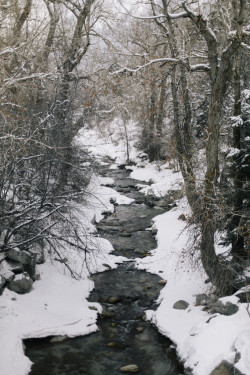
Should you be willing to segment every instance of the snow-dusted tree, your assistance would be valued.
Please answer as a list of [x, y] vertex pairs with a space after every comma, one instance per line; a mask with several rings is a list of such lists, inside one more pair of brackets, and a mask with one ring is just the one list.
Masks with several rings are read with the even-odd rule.
[[[213, 12], [220, 9], [222, 5], [221, 1], [215, 1], [211, 4], [205, 1], [185, 1], [180, 4], [174, 1], [170, 2], [166, 0], [158, 1], [151, 0], [153, 16], [160, 29], [164, 32], [169, 46], [168, 52], [172, 59], [166, 59], [166, 62], [171, 63], [175, 60], [171, 78], [175, 128], [176, 141], [182, 173], [185, 181], [187, 194], [196, 219], [201, 223], [201, 258], [204, 268], [213, 284], [217, 286], [219, 290], [232, 290], [236, 272], [227, 262], [223, 263], [215, 254], [214, 236], [218, 226], [218, 196], [220, 123], [223, 103], [227, 91], [232, 80], [233, 63], [235, 59], [235, 77], [237, 73], [237, 61], [241, 48], [248, 48], [246, 41], [249, 32], [245, 29], [248, 13], [248, 3], [244, 0], [233, 0], [223, 5], [226, 11], [221, 19], [217, 22]], [[206, 128], [206, 172], [204, 181], [202, 199], [198, 199], [197, 190], [192, 164], [193, 155], [190, 140], [190, 128], [192, 119], [188, 79], [188, 71], [199, 71], [208, 72], [209, 94], [208, 110]], [[185, 47], [185, 40], [190, 31], [199, 36], [193, 44], [188, 52]], [[183, 128], [180, 128], [181, 121], [178, 92], [181, 92], [183, 103], [182, 109], [184, 116], [182, 116]], [[235, 81], [235, 87], [240, 84]], [[193, 63], [198, 58], [197, 63]]]

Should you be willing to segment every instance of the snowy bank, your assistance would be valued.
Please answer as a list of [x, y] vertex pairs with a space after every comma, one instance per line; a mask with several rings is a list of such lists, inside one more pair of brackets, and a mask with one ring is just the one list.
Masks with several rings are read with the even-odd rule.
[[[113, 249], [111, 244], [106, 240], [94, 235], [96, 230], [92, 222], [101, 220], [103, 211], [113, 211], [114, 207], [110, 202], [111, 198], [115, 198], [118, 203], [125, 204], [131, 203], [131, 199], [121, 195], [112, 189], [101, 185], [108, 183], [107, 179], [96, 176], [93, 176], [88, 187], [88, 207], [75, 205], [75, 215], [78, 215], [79, 225], [84, 231], [83, 235], [86, 239], [86, 243], [90, 252], [87, 256], [87, 263], [82, 262], [85, 258], [81, 252], [65, 248], [59, 249], [62, 258], [67, 258], [67, 262], [76, 273], [82, 277], [77, 280], [72, 278], [68, 269], [62, 264], [55, 260], [55, 256], [48, 255], [45, 263], [39, 266], [40, 280], [34, 282], [31, 292], [23, 295], [5, 289], [0, 299], [0, 351], [1, 355], [0, 368], [0, 375], [27, 375], [30, 370], [32, 363], [25, 355], [22, 340], [28, 338], [39, 338], [49, 336], [65, 336], [72, 337], [89, 334], [97, 330], [96, 320], [98, 312], [101, 312], [101, 306], [97, 303], [91, 303], [87, 301], [89, 294], [95, 285], [90, 277], [91, 273], [107, 270], [106, 265], [113, 268], [127, 259], [109, 254]], [[89, 306], [95, 306], [96, 310], [91, 310]]]

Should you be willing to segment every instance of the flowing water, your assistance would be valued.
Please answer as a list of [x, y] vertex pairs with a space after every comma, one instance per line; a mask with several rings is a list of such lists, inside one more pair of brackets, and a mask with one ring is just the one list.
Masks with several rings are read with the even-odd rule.
[[103, 307], [103, 313], [97, 320], [99, 331], [90, 335], [67, 340], [63, 342], [51, 343], [51, 337], [43, 339], [31, 339], [25, 340], [26, 354], [34, 363], [30, 375], [117, 375], [122, 373], [120, 368], [124, 366], [134, 364], [139, 367], [134, 371], [142, 375], [173, 375], [184, 374], [183, 366], [178, 361], [175, 350], [170, 340], [159, 333], [155, 327], [145, 320], [145, 310], [153, 310], [157, 308], [156, 301], [162, 287], [159, 283], [161, 277], [135, 269], [133, 258], [149, 256], [149, 251], [155, 247], [156, 243], [150, 229], [152, 217], [164, 212], [162, 209], [147, 206], [143, 202], [143, 195], [138, 192], [136, 188], [137, 181], [128, 178], [128, 172], [124, 170], [110, 170], [106, 168], [102, 173], [115, 179], [115, 189], [135, 199], [135, 203], [128, 206], [123, 205], [117, 206], [114, 213], [105, 217], [97, 226], [99, 234], [109, 240], [115, 249], [114, 253], [126, 257], [131, 260], [120, 264], [117, 269], [110, 270], [92, 275], [95, 283], [95, 287], [88, 300], [92, 302], [100, 302]]

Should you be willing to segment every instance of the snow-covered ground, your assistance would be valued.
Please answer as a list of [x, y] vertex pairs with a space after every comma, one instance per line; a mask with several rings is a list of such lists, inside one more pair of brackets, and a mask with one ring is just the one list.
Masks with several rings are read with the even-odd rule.
[[[204, 284], [207, 277], [197, 261], [192, 263], [188, 242], [188, 232], [184, 230], [186, 223], [178, 218], [184, 213], [186, 217], [191, 213], [184, 197], [171, 211], [158, 216], [154, 220], [154, 226], [158, 229], [157, 238], [157, 248], [151, 252], [152, 256], [136, 260], [138, 267], [160, 275], [167, 282], [159, 297], [159, 306], [157, 311], [147, 311], [147, 317], [158, 327], [159, 331], [171, 338], [176, 345], [178, 353], [186, 366], [192, 368], [194, 375], [208, 375], [223, 360], [233, 363], [237, 351], [242, 356], [235, 365], [243, 374], [250, 375], [250, 319], [245, 304], [239, 304], [236, 296], [221, 299], [223, 302], [230, 301], [239, 305], [239, 311], [230, 317], [214, 313], [213, 318], [199, 306], [195, 306], [195, 295], [201, 293], [211, 293], [211, 284]], [[100, 312], [101, 305], [90, 303], [86, 300], [94, 285], [89, 277], [92, 272], [105, 270], [104, 262], [113, 267], [126, 259], [109, 254], [112, 248], [108, 241], [89, 235], [94, 256], [88, 258], [88, 268], [80, 262], [79, 254], [71, 255], [71, 262], [81, 268], [82, 279], [76, 280], [71, 278], [68, 271], [58, 262], [53, 262], [49, 256], [46, 263], [40, 266], [41, 280], [35, 282], [32, 291], [22, 296], [6, 289], [0, 299], [0, 375], [27, 375], [31, 365], [29, 359], [25, 357], [22, 345], [22, 338], [35, 337], [44, 337], [50, 335], [66, 335], [71, 337], [90, 333], [98, 329], [96, 325], [97, 312], [88, 308], [95, 305]], [[134, 147], [133, 133], [131, 127], [130, 137], [130, 158], [137, 163], [130, 176], [139, 180], [151, 181], [150, 187], [143, 192], [163, 196], [168, 190], [181, 189], [182, 180], [179, 173], [174, 173], [167, 163], [151, 165], [140, 158]], [[118, 134], [115, 122], [108, 135], [102, 134], [102, 139], [95, 129], [83, 129], [75, 143], [87, 148], [99, 160], [105, 156], [111, 157], [115, 160], [112, 168], [116, 168], [118, 164], [124, 163], [127, 159], [125, 139], [121, 130]], [[94, 175], [89, 188], [92, 198], [88, 208], [82, 208], [79, 217], [88, 233], [94, 233], [93, 219], [100, 221], [102, 211], [114, 210], [109, 198], [115, 198], [118, 203], [130, 204], [131, 200], [121, 195], [110, 188], [102, 186], [108, 180]], [[189, 302], [188, 310], [173, 310], [173, 304], [180, 299]]]

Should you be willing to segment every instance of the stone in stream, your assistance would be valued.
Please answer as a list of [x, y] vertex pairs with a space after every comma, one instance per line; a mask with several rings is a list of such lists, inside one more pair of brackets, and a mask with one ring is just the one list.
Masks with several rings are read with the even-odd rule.
[[140, 333], [144, 331], [144, 327], [140, 326], [136, 328], [136, 330], [139, 334]]
[[121, 301], [121, 297], [110, 297], [108, 300], [109, 303], [113, 304], [117, 303]]
[[124, 366], [120, 368], [121, 373], [122, 372], [135, 373], [137, 373], [139, 371], [139, 367], [136, 365], [132, 364], [130, 365]]
[[125, 345], [121, 343], [116, 341], [111, 341], [113, 342], [110, 342], [106, 345], [109, 347], [121, 349], [125, 349]]

